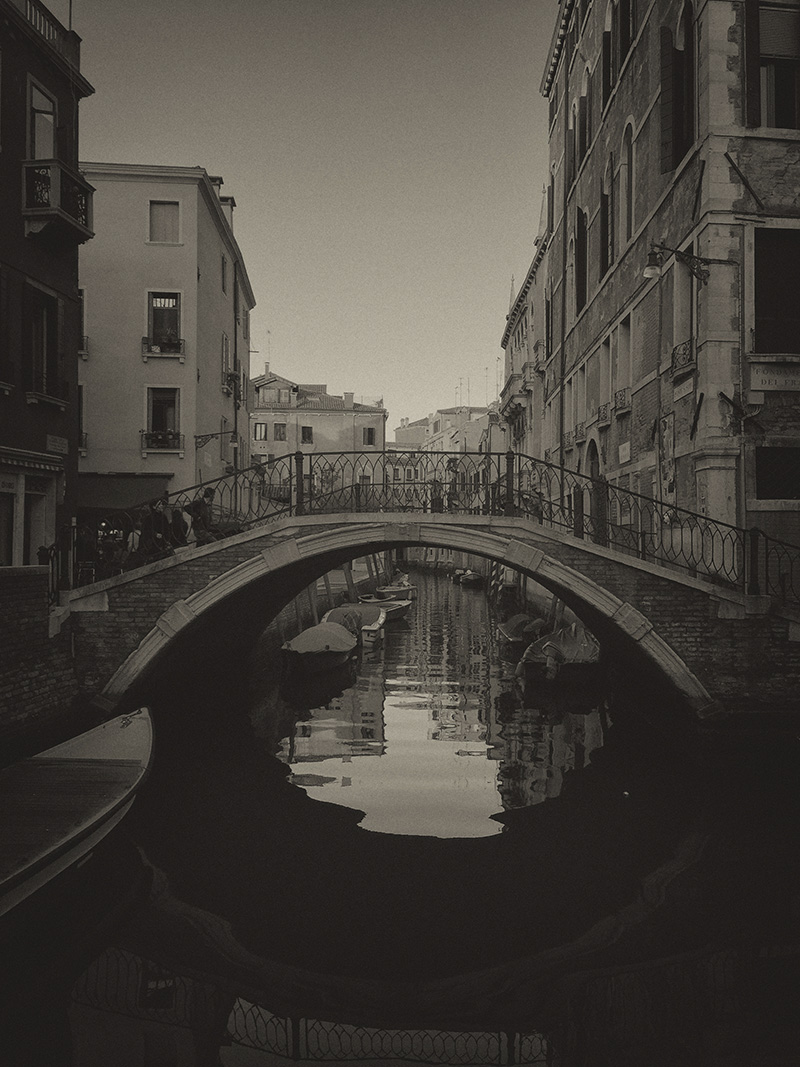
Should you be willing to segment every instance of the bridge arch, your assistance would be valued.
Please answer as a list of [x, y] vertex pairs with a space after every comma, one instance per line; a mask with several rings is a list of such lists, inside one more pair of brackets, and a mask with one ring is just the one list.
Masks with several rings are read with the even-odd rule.
[[[256, 621], [262, 630], [285, 604], [327, 571], [359, 556], [395, 548], [417, 546], [453, 549], [497, 561], [524, 574], [561, 598], [593, 631], [604, 644], [635, 656], [648, 670], [657, 671], [690, 709], [700, 716], [719, 709], [703, 684], [643, 613], [573, 564], [558, 558], [563, 552], [565, 538], [521, 519], [495, 520], [487, 524], [485, 517], [434, 515], [420, 522], [405, 522], [402, 515], [347, 515], [332, 523], [331, 516], [290, 536], [276, 536], [277, 531], [251, 531], [238, 540], [253, 541], [253, 555], [221, 573], [201, 589], [173, 602], [107, 682], [102, 695], [113, 704], [119, 703], [130, 688], [162, 661], [178, 639], [184, 640], [219, 621], [223, 610], [229, 618], [244, 617], [243, 607], [262, 599], [263, 613]], [[603, 549], [586, 546], [597, 555], [607, 555]]]

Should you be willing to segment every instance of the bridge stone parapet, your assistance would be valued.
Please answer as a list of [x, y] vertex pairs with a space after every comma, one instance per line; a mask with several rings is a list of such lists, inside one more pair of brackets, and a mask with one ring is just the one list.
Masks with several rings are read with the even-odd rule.
[[351, 513], [285, 519], [206, 546], [180, 549], [175, 555], [131, 572], [67, 593], [79, 669], [88, 690], [103, 691], [111, 702], [122, 700], [129, 686], [146, 676], [178, 640], [191, 640], [216, 628], [239, 644], [254, 638], [287, 603], [325, 572], [358, 556], [411, 545], [451, 548], [496, 560], [521, 571], [564, 600], [606, 645], [659, 674], [699, 716], [723, 710], [758, 710], [787, 707], [800, 681], [800, 647], [797, 622], [774, 611], [764, 598], [754, 598], [680, 571], [673, 572], [540, 525], [528, 519], [440, 514], [417, 516]]

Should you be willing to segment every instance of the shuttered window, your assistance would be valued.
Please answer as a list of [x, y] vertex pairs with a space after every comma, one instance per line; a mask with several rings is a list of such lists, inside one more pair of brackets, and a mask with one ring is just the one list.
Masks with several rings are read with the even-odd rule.
[[762, 3], [759, 7], [758, 30], [760, 61], [759, 84], [761, 125], [772, 128], [800, 129], [800, 2], [791, 4], [774, 5]]

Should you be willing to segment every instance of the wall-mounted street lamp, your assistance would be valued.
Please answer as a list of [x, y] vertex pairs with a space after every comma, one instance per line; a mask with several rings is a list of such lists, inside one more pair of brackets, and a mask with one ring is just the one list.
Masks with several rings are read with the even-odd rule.
[[650, 247], [647, 263], [643, 271], [644, 278], [656, 278], [661, 276], [663, 253], [665, 252], [674, 254], [677, 260], [689, 269], [692, 274], [700, 281], [704, 283], [708, 280], [709, 274], [708, 265], [711, 261], [680, 250], [671, 248], [661, 243], [652, 242]]
[[205, 446], [210, 440], [222, 437], [230, 436], [230, 443], [235, 444], [238, 438], [238, 433], [235, 431], [222, 431], [213, 433], [198, 435], [194, 435], [194, 442], [196, 447], [200, 448]]

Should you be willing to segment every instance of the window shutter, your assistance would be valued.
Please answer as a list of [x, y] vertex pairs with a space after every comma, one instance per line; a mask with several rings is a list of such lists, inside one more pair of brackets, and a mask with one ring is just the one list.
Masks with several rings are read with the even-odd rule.
[[593, 73], [589, 73], [587, 80], [586, 111], [587, 146], [591, 144], [593, 133]]
[[660, 30], [660, 62], [661, 80], [660, 103], [661, 137], [661, 174], [671, 172], [674, 168], [674, 134], [675, 90], [674, 50], [671, 30], [663, 25]]
[[609, 177], [608, 192], [608, 262], [609, 266], [614, 263], [615, 257], [615, 207], [614, 184], [614, 170], [613, 155], [610, 154], [608, 168]]
[[772, 58], [800, 58], [800, 8], [772, 8], [761, 6], [759, 21], [760, 43], [760, 56]]
[[578, 151], [578, 160], [582, 161], [586, 154], [588, 141], [587, 130], [587, 100], [585, 96], [579, 99], [578, 114], [578, 132], [579, 136]]
[[744, 33], [744, 61], [745, 79], [744, 124], [750, 128], [759, 127], [761, 123], [760, 82], [759, 4], [759, 0], [745, 0], [744, 11], [745, 22]]
[[567, 144], [566, 148], [567, 160], [567, 170], [566, 175], [568, 189], [572, 184], [575, 177], [575, 132], [572, 128], [567, 130]]
[[609, 215], [609, 199], [607, 193], [603, 190], [600, 197], [600, 265], [599, 276], [601, 280], [608, 269], [608, 237]]
[[[604, 32], [602, 40], [602, 108], [606, 105], [610, 96], [612, 84], [611, 59], [612, 53], [610, 32]], [[664, 31], [662, 27], [662, 36]]]

